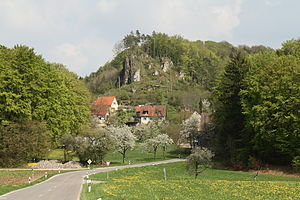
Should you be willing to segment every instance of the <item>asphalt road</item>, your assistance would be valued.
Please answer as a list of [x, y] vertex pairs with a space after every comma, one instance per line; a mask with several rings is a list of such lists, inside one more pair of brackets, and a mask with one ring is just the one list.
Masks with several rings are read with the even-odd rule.
[[87, 174], [103, 172], [126, 168], [139, 167], [151, 165], [169, 163], [174, 162], [183, 161], [183, 159], [173, 159], [171, 160], [159, 161], [155, 162], [147, 163], [136, 164], [123, 166], [99, 168], [91, 170], [83, 170], [74, 172], [70, 172], [54, 176], [47, 180], [38, 184], [8, 193], [0, 196], [0, 200], [80, 200], [80, 195], [81, 189], [84, 182], [84, 178]]

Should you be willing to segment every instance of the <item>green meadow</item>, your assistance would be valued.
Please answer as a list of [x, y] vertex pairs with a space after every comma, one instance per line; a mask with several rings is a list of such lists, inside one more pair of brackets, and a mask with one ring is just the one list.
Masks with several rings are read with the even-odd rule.
[[[255, 181], [253, 173], [213, 169], [208, 169], [201, 174], [197, 180], [186, 172], [186, 162], [175, 163], [167, 164], [120, 170], [96, 174], [91, 176], [92, 180], [106, 181], [103, 183], [92, 183], [90, 193], [88, 193], [87, 184], [84, 185], [81, 196], [81, 200], [94, 200], [100, 198], [104, 200], [121, 199], [134, 199], [138, 200], [143, 199], [147, 199], [198, 200], [222, 200], [226, 199], [239, 200], [249, 199], [254, 200], [293, 200], [300, 199], [300, 178], [280, 177], [276, 176], [259, 174]], [[163, 168], [166, 168], [167, 179], [165, 182]]]

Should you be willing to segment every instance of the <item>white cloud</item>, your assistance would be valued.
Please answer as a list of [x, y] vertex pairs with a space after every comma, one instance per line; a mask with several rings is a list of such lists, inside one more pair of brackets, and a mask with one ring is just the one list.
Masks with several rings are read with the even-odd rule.
[[55, 62], [60, 62], [67, 66], [70, 70], [79, 73], [77, 72], [82, 72], [82, 67], [87, 65], [88, 63], [88, 56], [84, 55], [82, 51], [83, 49], [79, 46], [81, 45], [77, 45], [69, 43], [64, 43], [54, 48], [54, 54], [53, 56], [55, 60]]
[[87, 4], [82, 0], [66, 0], [62, 1], [58, 0], [45, 0], [41, 1], [37, 0], [0, 0], [0, 24], [10, 28], [22, 30], [22, 32], [28, 31], [31, 32], [44, 32], [46, 33], [50, 31], [64, 31], [65, 28], [70, 26], [72, 22], [81, 23], [85, 20], [90, 17], [90, 12], [87, 12]]
[[66, 65], [70, 70], [83, 75], [89, 74], [92, 71], [96, 71], [99, 66], [102, 65], [112, 57], [112, 48], [114, 43], [122, 38], [132, 30], [139, 29], [141, 32], [150, 34], [154, 30], [158, 32], [164, 32], [171, 35], [177, 34], [192, 40], [217, 40], [220, 38], [226, 40], [230, 39], [231, 33], [239, 24], [239, 14], [241, 10], [241, 1], [239, 0], [162, 0], [132, 0], [128, 1], [120, 0], [45, 0], [41, 1], [37, 0], [0, 0], [0, 38], [4, 41], [10, 41], [12, 47], [15, 43], [28, 44], [39, 51], [51, 62], [59, 62]]
[[113, 11], [116, 7], [117, 4], [115, 0], [100, 0], [97, 5], [97, 8], [103, 13], [107, 13]]
[[[241, 43], [238, 38], [243, 38], [242, 44], [246, 39], [262, 41], [253, 37], [253, 34], [249, 34], [250, 27], [255, 25], [262, 35], [257, 33], [257, 38], [261, 38], [263, 34], [272, 29], [272, 37], [278, 42], [280, 34], [290, 37], [298, 37], [297, 30], [294, 25], [299, 17], [296, 9], [299, 5], [299, 1], [294, 0], [289, 3], [279, 0], [257, 0], [251, 1], [239, 0], [133, 0], [44, 0], [0, 0], [0, 43], [9, 46], [16, 44], [26, 44], [36, 49], [51, 62], [58, 62], [67, 65], [69, 69], [79, 74], [84, 75], [96, 70], [113, 56], [112, 49], [115, 42], [120, 40], [132, 30], [138, 29], [143, 33], [150, 34], [153, 30], [171, 35], [177, 34], [191, 40], [226, 40], [230, 42]], [[255, 10], [263, 12], [269, 8], [268, 15], [259, 17], [270, 23], [266, 26], [262, 25], [262, 21], [257, 21]], [[279, 18], [281, 12], [280, 19], [287, 28], [277, 31], [278, 27], [273, 24], [269, 19]], [[269, 34], [262, 39], [271, 40]], [[292, 9], [293, 12], [286, 13]], [[276, 33], [279, 37], [275, 38]]]
[[111, 59], [111, 51], [107, 51], [108, 49], [112, 49], [112, 45], [107, 42], [95, 37], [91, 37], [75, 43], [64, 43], [57, 45], [54, 49], [49, 52], [50, 58], [53, 61], [62, 63], [67, 66], [67, 68], [74, 72], [78, 73], [81, 75], [88, 75], [90, 72], [95, 71], [99, 68], [101, 63], [104, 63], [110, 59]]
[[4, 0], [0, 1], [0, 6], [1, 10], [0, 19], [1, 23], [14, 28], [42, 28], [46, 25], [43, 22], [43, 16], [38, 12], [38, 8], [33, 4], [28, 3], [24, 0], [20, 0], [12, 1], [11, 1]]
[[269, 6], [275, 6], [280, 4], [280, 0], [264, 0], [265, 4]]
[[241, 9], [241, 0], [236, 0], [234, 4], [232, 5], [227, 5], [220, 7], [216, 7], [212, 9], [212, 11], [216, 16], [214, 23], [214, 27], [213, 25], [215, 31], [222, 35], [222, 34], [226, 36], [230, 36], [232, 30], [240, 24], [239, 13], [240, 15]]
[[[149, 20], [150, 24], [153, 28], [155, 30], [172, 34], [178, 34], [193, 40], [201, 39], [202, 40], [224, 37], [224, 40], [229, 39], [234, 28], [238, 26], [240, 22], [239, 17], [241, 10], [241, 0], [231, 0], [224, 2], [225, 1], [197, 0], [152, 0], [155, 6], [151, 7], [149, 12], [147, 12], [153, 19], [154, 22], [151, 25], [151, 20]], [[150, 26], [148, 24], [144, 26]]]

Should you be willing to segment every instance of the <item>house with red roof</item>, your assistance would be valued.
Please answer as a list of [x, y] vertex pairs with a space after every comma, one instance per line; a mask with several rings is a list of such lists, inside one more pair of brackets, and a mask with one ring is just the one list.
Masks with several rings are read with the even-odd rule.
[[97, 117], [101, 120], [103, 121], [107, 120], [108, 116], [112, 113], [118, 110], [118, 105], [117, 100], [115, 96], [110, 96], [106, 97], [97, 97], [96, 101], [93, 103], [92, 108], [92, 114]]
[[167, 116], [167, 106], [165, 105], [138, 105], [140, 106], [136, 106], [135, 110], [136, 112], [136, 116], [140, 123], [143, 124], [147, 124], [153, 120], [156, 119], [165, 120]]

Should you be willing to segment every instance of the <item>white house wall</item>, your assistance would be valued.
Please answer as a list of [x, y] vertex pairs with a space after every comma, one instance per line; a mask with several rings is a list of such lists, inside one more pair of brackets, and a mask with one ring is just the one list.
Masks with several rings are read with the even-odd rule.
[[115, 97], [111, 105], [111, 109], [114, 110], [118, 110], [118, 104], [116, 99]]

